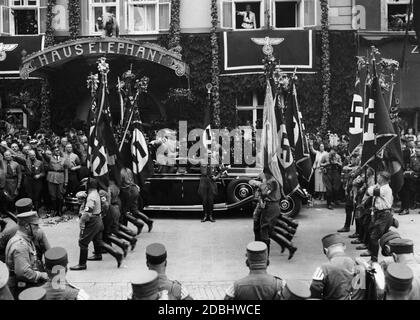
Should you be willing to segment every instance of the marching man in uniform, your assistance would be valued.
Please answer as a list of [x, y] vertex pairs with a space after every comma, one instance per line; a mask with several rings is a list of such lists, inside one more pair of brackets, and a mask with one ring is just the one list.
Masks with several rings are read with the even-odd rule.
[[39, 231], [39, 225], [40, 221], [36, 212], [32, 211], [17, 215], [19, 229], [15, 235], [15, 236], [10, 239], [6, 248], [6, 263], [10, 272], [10, 276], [8, 285], [16, 300], [21, 291], [29, 287], [39, 285], [48, 279], [47, 273], [40, 271], [42, 263], [38, 259], [34, 239], [36, 238]]
[[147, 246], [146, 251], [146, 259], [149, 270], [153, 270], [158, 273], [159, 283], [159, 292], [163, 292], [166, 291], [169, 300], [193, 300], [184, 286], [179, 282], [175, 280], [169, 280], [166, 274], [167, 258], [167, 253], [166, 249], [163, 244], [158, 243], [154, 243]]

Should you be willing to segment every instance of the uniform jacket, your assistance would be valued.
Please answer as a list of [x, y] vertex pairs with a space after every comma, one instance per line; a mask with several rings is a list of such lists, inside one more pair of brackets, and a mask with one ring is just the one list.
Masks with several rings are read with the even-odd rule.
[[26, 161], [25, 172], [25, 177], [30, 178], [34, 178], [34, 176], [39, 175], [39, 177], [38, 179], [46, 175], [45, 174], [44, 166], [43, 162], [37, 159], [33, 160], [33, 161], [28, 158]]
[[66, 280], [64, 284], [64, 288], [54, 288], [52, 279], [48, 280], [42, 287], [46, 290], [46, 295], [45, 300], [87, 300], [89, 297], [84, 291], [70, 284]]
[[9, 241], [6, 248], [6, 264], [11, 274], [9, 280], [9, 287], [14, 287], [19, 286], [18, 282], [31, 283], [37, 283], [41, 277], [41, 273], [38, 268], [39, 262], [37, 258], [37, 254], [34, 242], [25, 234], [20, 231], [18, 231]]
[[283, 287], [283, 282], [281, 279], [267, 273], [266, 270], [260, 270], [256, 271], [251, 271], [249, 275], [235, 282], [232, 287], [229, 288], [226, 293], [227, 298], [238, 300], [280, 300], [280, 293]]
[[325, 300], [359, 300], [363, 298], [363, 294], [362, 290], [353, 289], [353, 280], [356, 275], [356, 264], [354, 260], [343, 253], [334, 255], [328, 262], [317, 268], [314, 274], [310, 288], [311, 294], [313, 298], [317, 298]]
[[16, 187], [18, 187], [21, 185], [22, 177], [22, 173], [21, 166], [16, 162], [12, 160], [10, 162], [10, 166], [12, 170], [12, 172], [8, 172], [7, 167], [8, 164], [6, 160], [2, 160], [4, 161], [3, 167], [5, 171], [6, 175], [6, 183], [7, 185], [7, 180], [12, 179], [16, 181]]
[[58, 184], [67, 184], [68, 180], [68, 175], [67, 168], [65, 165], [65, 159], [59, 155], [58, 160], [56, 156], [52, 156], [48, 158], [47, 157], [48, 164], [48, 168], [47, 181], [51, 183]]
[[161, 292], [166, 291], [168, 296], [168, 300], [192, 300], [187, 290], [182, 285], [179, 281], [169, 280], [165, 274], [159, 274], [159, 291]]
[[2, 219], [6, 224], [4, 229], [0, 233], [0, 260], [4, 262], [5, 260], [5, 253], [7, 245], [7, 244], [11, 238], [15, 235], [18, 230], [18, 226], [13, 220], [9, 218], [4, 218], [6, 219]]

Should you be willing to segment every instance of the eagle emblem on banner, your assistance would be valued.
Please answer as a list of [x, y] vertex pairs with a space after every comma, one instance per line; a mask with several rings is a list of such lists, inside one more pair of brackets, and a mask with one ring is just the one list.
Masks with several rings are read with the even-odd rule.
[[6, 60], [7, 56], [7, 53], [5, 52], [9, 52], [15, 50], [18, 46], [18, 44], [8, 44], [0, 43], [0, 61], [2, 61]]

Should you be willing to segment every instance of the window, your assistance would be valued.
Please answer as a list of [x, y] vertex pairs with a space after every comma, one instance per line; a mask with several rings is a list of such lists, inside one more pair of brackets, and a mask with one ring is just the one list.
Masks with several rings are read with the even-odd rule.
[[4, 33], [10, 33], [16, 35], [32, 35], [45, 33], [46, 27], [46, 16], [47, 0], [13, 0], [9, 1], [3, 1], [2, 10], [2, 28]]
[[101, 34], [103, 29], [105, 28], [105, 21], [107, 21], [109, 16], [111, 16], [115, 19], [118, 19], [119, 15], [119, 4], [117, 0], [90, 0], [90, 34]]
[[316, 25], [317, 9], [317, 0], [273, 0], [272, 13], [272, 23], [275, 28], [288, 28], [307, 27]]
[[10, 12], [9, 1], [7, 0], [0, 0], [0, 33], [3, 34], [10, 34]]
[[[387, 0], [387, 9], [388, 31], [405, 31], [407, 26], [409, 6], [410, 6], [410, 0]], [[413, 29], [412, 21], [414, 21], [411, 16], [409, 30]]]
[[256, 128], [262, 128], [263, 107], [264, 103], [264, 92], [251, 92], [237, 97], [236, 101], [237, 107], [237, 125], [239, 128], [243, 128], [252, 126]]
[[247, 0], [238, 1], [232, 0], [222, 0], [221, 4], [222, 28], [228, 28], [240, 30], [247, 30], [260, 29], [264, 24], [264, 5], [263, 1]]
[[165, 30], [169, 30], [170, 18], [170, 0], [128, 0], [127, 25], [130, 33], [142, 33], [155, 32]]

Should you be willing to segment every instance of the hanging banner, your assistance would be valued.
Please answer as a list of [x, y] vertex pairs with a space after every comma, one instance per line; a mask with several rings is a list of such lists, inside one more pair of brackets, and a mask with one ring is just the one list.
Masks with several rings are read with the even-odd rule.
[[314, 52], [314, 35], [312, 30], [258, 30], [254, 31], [243, 31], [223, 32], [224, 62], [223, 74], [263, 73], [263, 69], [262, 60], [264, 56], [262, 50], [264, 42], [267, 36], [271, 39], [283, 39], [281, 43], [273, 46], [273, 55], [278, 59], [283, 70], [288, 71], [293, 71], [296, 67], [298, 72], [311, 72], [315, 71], [313, 54]]

